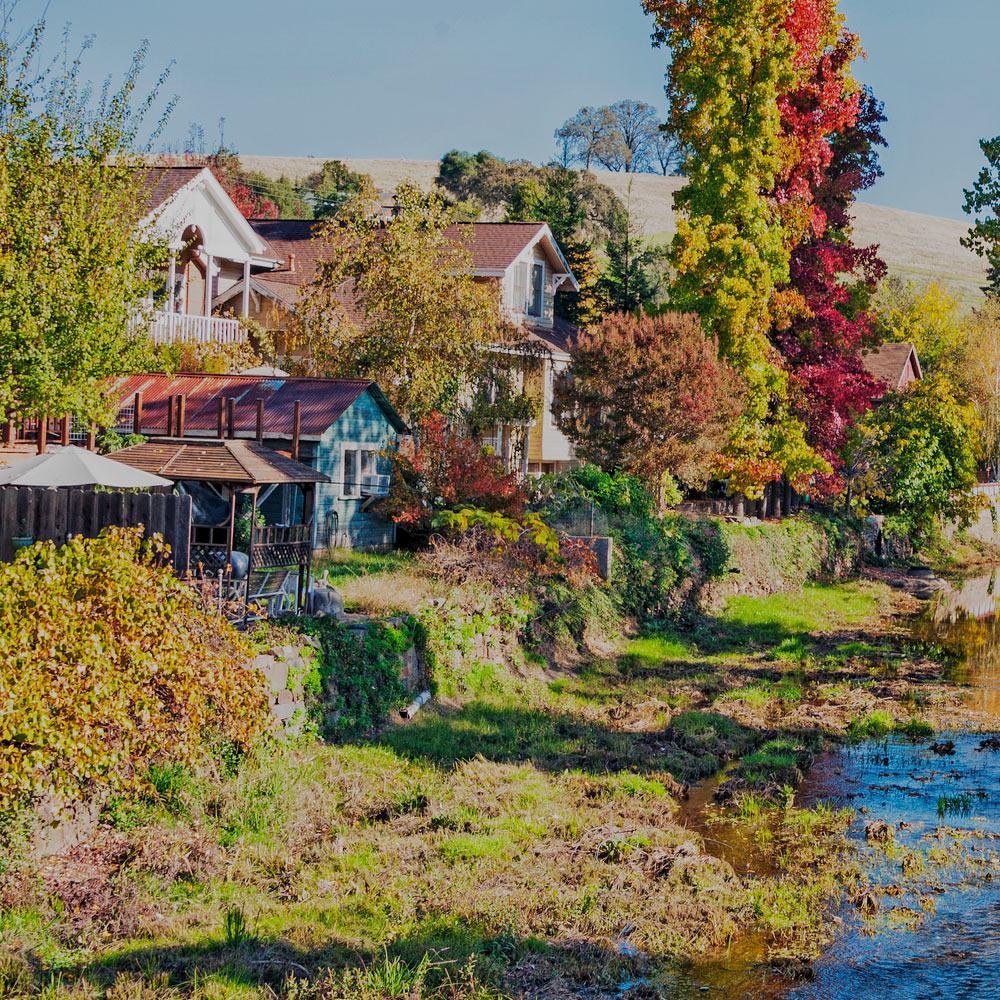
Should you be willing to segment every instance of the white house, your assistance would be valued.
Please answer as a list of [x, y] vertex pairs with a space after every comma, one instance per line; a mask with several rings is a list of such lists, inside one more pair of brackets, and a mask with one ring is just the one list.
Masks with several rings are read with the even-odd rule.
[[[250, 225], [209, 168], [196, 166], [150, 167], [145, 186], [147, 216], [143, 227], [169, 244], [170, 260], [165, 279], [166, 294], [154, 313], [150, 331], [155, 343], [166, 343], [178, 340], [208, 341], [222, 343], [243, 340], [245, 334], [237, 318], [212, 315], [219, 302], [227, 300], [229, 290], [238, 283], [248, 290], [252, 274], [272, 271], [279, 263], [268, 243]], [[238, 314], [249, 314], [249, 298], [244, 292]]]

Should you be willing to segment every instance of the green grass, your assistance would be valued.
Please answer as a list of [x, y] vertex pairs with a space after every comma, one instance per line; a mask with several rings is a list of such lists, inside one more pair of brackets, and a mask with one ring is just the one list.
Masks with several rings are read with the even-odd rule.
[[318, 579], [325, 574], [333, 586], [339, 586], [346, 580], [373, 575], [390, 574], [412, 568], [416, 560], [411, 553], [396, 551], [385, 553], [360, 552], [346, 549], [338, 549], [317, 559], [314, 564], [314, 577]]

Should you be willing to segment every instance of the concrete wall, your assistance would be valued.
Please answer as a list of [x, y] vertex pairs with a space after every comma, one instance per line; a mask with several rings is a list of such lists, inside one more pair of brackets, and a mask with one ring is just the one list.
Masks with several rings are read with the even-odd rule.
[[985, 504], [975, 521], [968, 528], [966, 534], [970, 537], [989, 544], [1000, 544], [1000, 484], [989, 483], [976, 486], [974, 492], [984, 498]]

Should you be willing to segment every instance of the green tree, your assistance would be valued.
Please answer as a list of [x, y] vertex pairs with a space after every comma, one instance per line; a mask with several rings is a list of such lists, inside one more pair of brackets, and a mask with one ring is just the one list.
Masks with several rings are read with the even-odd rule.
[[977, 310], [969, 322], [968, 339], [965, 354], [965, 374], [971, 397], [979, 419], [980, 438], [979, 457], [986, 465], [993, 481], [1000, 477], [1000, 302], [990, 296], [982, 307]]
[[735, 426], [723, 467], [734, 486], [752, 494], [783, 473], [797, 480], [830, 468], [806, 443], [803, 423], [789, 412], [787, 376], [767, 336], [781, 310], [777, 289], [789, 282], [790, 246], [778, 205], [764, 193], [773, 189], [788, 155], [779, 102], [796, 80], [795, 47], [785, 27], [788, 5], [778, 0], [746, 0], [738, 4], [704, 0], [644, 0], [644, 9], [656, 19], [655, 42], [671, 49], [667, 80], [670, 131], [688, 152], [685, 168], [689, 182], [674, 195], [679, 225], [670, 252], [675, 275], [670, 294], [671, 307], [699, 315], [707, 330], [718, 338], [721, 352], [747, 380], [746, 411]]
[[300, 332], [307, 349], [309, 373], [375, 379], [412, 424], [436, 410], [454, 416], [470, 398], [487, 398], [496, 406], [497, 386], [511, 389], [503, 395], [517, 396], [516, 381], [505, 377], [519, 351], [521, 334], [502, 321], [496, 287], [474, 280], [469, 246], [445, 233], [454, 215], [439, 193], [426, 194], [405, 183], [396, 192], [398, 212], [385, 223], [362, 202], [357, 202], [347, 217], [329, 222], [320, 237], [331, 247], [328, 258], [321, 262], [299, 311]]
[[320, 169], [306, 178], [305, 187], [312, 196], [315, 217], [321, 219], [332, 218], [338, 215], [348, 203], [354, 200], [372, 196], [375, 191], [374, 184], [370, 176], [350, 170], [343, 161], [337, 160], [325, 161]]
[[[103, 88], [95, 100], [82, 75], [82, 55], [49, 58], [44, 51], [45, 25], [40, 20], [22, 41], [0, 32], [0, 285], [0, 407], [24, 414], [73, 414], [88, 422], [107, 418], [111, 407], [106, 395], [107, 378], [143, 367], [147, 351], [146, 338], [134, 322], [138, 308], [155, 287], [157, 270], [166, 261], [166, 246], [152, 237], [143, 195], [147, 177], [139, 152], [140, 132], [155, 107], [165, 73], [146, 98], [136, 98], [146, 56], [145, 45], [137, 51], [119, 86]], [[145, 147], [160, 134], [162, 116]]]
[[977, 482], [975, 454], [977, 419], [973, 406], [957, 401], [947, 378], [932, 375], [901, 393], [891, 393], [863, 421], [860, 428], [867, 439], [862, 447], [867, 467], [860, 498], [872, 512], [886, 515], [894, 526], [908, 535], [917, 545], [927, 540], [945, 519], [968, 523], [978, 507], [972, 489]]
[[666, 249], [650, 245], [637, 226], [631, 208], [631, 186], [626, 204], [614, 213], [610, 228], [610, 234], [605, 244], [607, 262], [598, 284], [604, 310], [609, 313], [634, 312], [654, 306], [667, 279], [667, 261], [668, 253]]
[[1000, 136], [980, 140], [980, 147], [986, 160], [971, 188], [964, 191], [964, 212], [974, 220], [966, 237], [962, 238], [962, 244], [986, 260], [988, 267], [988, 284], [984, 290], [993, 295], [1000, 294]]

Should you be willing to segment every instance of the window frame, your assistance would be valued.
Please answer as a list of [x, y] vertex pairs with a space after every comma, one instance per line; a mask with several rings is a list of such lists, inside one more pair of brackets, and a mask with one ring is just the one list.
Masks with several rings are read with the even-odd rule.
[[[540, 319], [544, 317], [545, 303], [545, 263], [533, 257], [528, 262], [527, 296], [524, 306], [526, 316], [535, 319]], [[540, 276], [537, 285], [537, 312], [532, 309], [535, 303], [536, 295], [536, 286], [535, 281], [536, 273]]]

